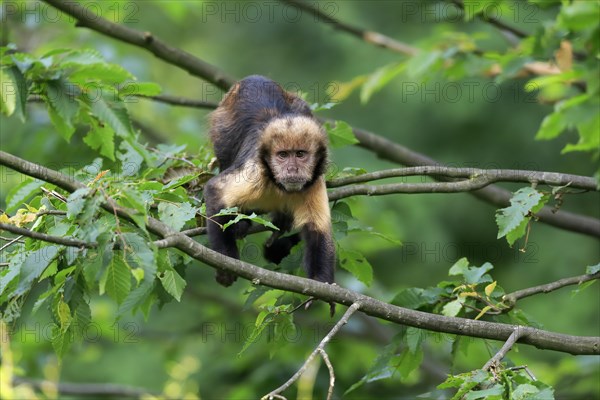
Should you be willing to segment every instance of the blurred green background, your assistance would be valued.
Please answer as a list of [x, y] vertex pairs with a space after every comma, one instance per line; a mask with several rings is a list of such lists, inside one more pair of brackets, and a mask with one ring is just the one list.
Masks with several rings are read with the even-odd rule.
[[[238, 357], [256, 316], [255, 310], [242, 308], [248, 283], [239, 281], [227, 290], [214, 283], [213, 270], [197, 263], [187, 270], [188, 286], [181, 303], [168, 303], [162, 310], [154, 309], [147, 323], [139, 316], [114, 322], [116, 305], [105, 298], [92, 300], [94, 325], [88, 341], [75, 347], [59, 367], [44, 329], [47, 320], [35, 315], [21, 322], [12, 339], [14, 356], [28, 378], [59, 379], [66, 382], [107, 382], [127, 384], [169, 394], [198, 393], [202, 398], [255, 399], [287, 380], [335, 321], [325, 317], [324, 307], [316, 307], [297, 316], [298, 330], [290, 340], [293, 344], [273, 353], [266, 336]], [[448, 268], [461, 257], [467, 257], [475, 266], [489, 260], [495, 267], [491, 274], [507, 292], [582, 273], [600, 259], [599, 240], [535, 222], [525, 254], [496, 238], [495, 208], [467, 194], [396, 195], [348, 200], [354, 214], [361, 222], [403, 242], [403, 247], [363, 234], [344, 239], [344, 246], [363, 252], [374, 268], [374, 284], [368, 289], [343, 270], [338, 273], [339, 284], [389, 301], [401, 288], [433, 286], [447, 277]], [[279, 2], [109, 1], [87, 3], [104, 17], [153, 34], [239, 78], [252, 74], [264, 74], [288, 88], [304, 91], [309, 102], [327, 103], [327, 91], [397, 60], [399, 55], [368, 44]], [[533, 140], [540, 123], [551, 108], [522, 90], [523, 80], [509, 80], [499, 85], [481, 77], [455, 83], [433, 79], [423, 84], [402, 75], [362, 105], [356, 92], [332, 109], [320, 114], [372, 131], [451, 166], [460, 167], [527, 169], [592, 175], [598, 167], [585, 153], [559, 154], [566, 143], [576, 138], [566, 135], [548, 143]], [[107, 60], [124, 66], [142, 81], [159, 82], [164, 93], [188, 98], [219, 101], [221, 90], [153, 57], [150, 53], [83, 28], [75, 28], [72, 21], [41, 2], [5, 2], [2, 25], [3, 43], [15, 43], [20, 51], [41, 54], [55, 48], [93, 48], [101, 52]], [[480, 21], [467, 23], [455, 18], [447, 23], [428, 11], [432, 1], [357, 1], [318, 2], [342, 21], [383, 33], [419, 48], [441, 32], [482, 32], [481, 47], [503, 49], [509, 44], [496, 29]], [[54, 132], [43, 108], [29, 105], [30, 122], [1, 117], [1, 149], [55, 169], [88, 164], [97, 156], [83, 143], [79, 132], [68, 144]], [[450, 372], [463, 372], [482, 366], [499, 344], [473, 339], [470, 351], [450, 367], [448, 338], [439, 334], [439, 341], [427, 344], [425, 365], [407, 379], [393, 378], [364, 385], [344, 398], [410, 398], [433, 389]], [[400, 327], [365, 317], [355, 317], [327, 348], [336, 371], [336, 397], [358, 380]], [[573, 298], [570, 288], [522, 300], [518, 306], [548, 330], [570, 334], [599, 336], [600, 330], [598, 283]], [[582, 394], [599, 393], [598, 357], [578, 357], [521, 346], [509, 355], [516, 365], [525, 364], [543, 381], [556, 387], [558, 398], [581, 398]], [[186, 145], [191, 155], [207, 144], [207, 110], [181, 108], [139, 99], [128, 104], [131, 114], [166, 142]], [[357, 167], [370, 171], [397, 166], [355, 146], [332, 151], [336, 168]], [[600, 194], [592, 193], [568, 197], [562, 208], [600, 218]], [[554, 11], [538, 8], [531, 23], [506, 20], [532, 34]], [[7, 191], [23, 178], [3, 168], [1, 208]], [[327, 390], [328, 375], [322, 364], [314, 383], [322, 396]], [[502, 185], [511, 191], [525, 185]]]

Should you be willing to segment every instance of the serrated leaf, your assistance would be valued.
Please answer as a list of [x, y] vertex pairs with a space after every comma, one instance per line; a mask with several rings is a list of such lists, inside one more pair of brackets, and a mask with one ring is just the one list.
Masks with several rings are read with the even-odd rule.
[[110, 126], [117, 135], [124, 138], [133, 137], [133, 129], [129, 115], [122, 101], [117, 97], [116, 93], [100, 88], [93, 98], [91, 94], [87, 93], [83, 97], [86, 102], [89, 106], [94, 116], [104, 123]]
[[171, 266], [168, 269], [160, 273], [158, 277], [162, 284], [165, 290], [179, 302], [186, 286], [186, 282]]
[[53, 125], [61, 136], [68, 142], [75, 131], [75, 127], [63, 118], [53, 106], [49, 103], [47, 110], [48, 110], [48, 114]]
[[103, 279], [104, 289], [108, 295], [116, 301], [120, 305], [128, 295], [131, 287], [131, 276], [130, 269], [123, 258], [114, 256], [107, 268], [105, 275], [105, 279]]
[[128, 232], [121, 235], [126, 244], [126, 258], [128, 265], [142, 269], [144, 273], [143, 277], [144, 281], [148, 280], [153, 281], [158, 268], [155, 248], [153, 247], [151, 243], [138, 234], [132, 232]]
[[94, 119], [92, 119], [91, 128], [83, 139], [84, 142], [94, 150], [99, 150], [99, 153], [104, 156], [113, 161], [115, 161], [114, 132], [110, 126], [98, 124]]
[[162, 90], [161, 86], [155, 83], [151, 82], [127, 82], [119, 88], [119, 93], [122, 97], [129, 96], [154, 96], [160, 94]]
[[64, 332], [57, 324], [53, 324], [51, 329], [52, 334], [51, 338], [52, 346], [58, 358], [61, 360], [70, 348], [74, 340], [72, 330], [68, 329]]
[[343, 121], [336, 121], [334, 128], [328, 121], [325, 125], [328, 135], [331, 148], [338, 148], [359, 143], [354, 134], [351, 126]]
[[[497, 237], [499, 239], [514, 231], [524, 234], [523, 229], [523, 222], [529, 219], [528, 214], [533, 211], [534, 212], [540, 209], [549, 198], [531, 187], [526, 187], [518, 190], [513, 196], [510, 201], [511, 205], [505, 208], [497, 210], [496, 215], [496, 220], [499, 230]], [[516, 235], [511, 235], [510, 239], [514, 242]]]
[[154, 279], [144, 281], [136, 288], [129, 293], [120, 306], [118, 311], [118, 315], [121, 316], [125, 315], [127, 312], [132, 311], [142, 306], [142, 305], [151, 295], [154, 288]]
[[68, 142], [75, 129], [74, 127], [75, 119], [79, 111], [79, 104], [76, 99], [80, 92], [78, 88], [64, 79], [46, 81], [46, 96], [52, 108], [58, 115], [62, 121], [61, 124], [64, 124], [64, 129], [63, 136]]
[[198, 210], [188, 202], [176, 204], [164, 202], [160, 202], [158, 206], [159, 219], [164, 223], [176, 231], [180, 231], [186, 222], [194, 218]]
[[37, 193], [39, 188], [45, 183], [44, 181], [31, 178], [28, 178], [13, 188], [9, 191], [6, 197], [6, 212], [10, 213], [13, 212], [19, 208], [21, 204], [26, 202], [28, 198]]
[[120, 65], [107, 63], [103, 60], [101, 56], [93, 54], [90, 52], [81, 52], [77, 54], [74, 53], [61, 61], [61, 67], [68, 68], [72, 71], [68, 78], [72, 81], [84, 85], [90, 82], [102, 82], [106, 84], [114, 85], [128, 81], [134, 78], [132, 74]]
[[338, 256], [339, 258], [339, 265], [344, 269], [348, 271], [367, 286], [371, 285], [373, 278], [373, 272], [372, 267], [363, 255], [357, 251], [340, 248]]
[[23, 262], [20, 271], [19, 283], [17, 288], [14, 292], [14, 295], [22, 295], [30, 289], [33, 281], [37, 279], [53, 260], [57, 257], [59, 252], [62, 248], [62, 246], [50, 245], [41, 248], [30, 253]]
[[56, 312], [60, 326], [61, 331], [65, 331], [69, 328], [72, 319], [71, 314], [70, 308], [68, 304], [61, 300], [58, 304]]
[[75, 192], [71, 193], [67, 199], [67, 218], [73, 218], [80, 214], [83, 210], [86, 201], [86, 197], [89, 193], [91, 189], [87, 187], [85, 188], [81, 188], [76, 190]]

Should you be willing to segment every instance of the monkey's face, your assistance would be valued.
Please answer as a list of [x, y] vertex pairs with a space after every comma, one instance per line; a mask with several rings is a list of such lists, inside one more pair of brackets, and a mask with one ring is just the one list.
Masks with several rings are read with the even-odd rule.
[[311, 181], [315, 167], [315, 155], [310, 152], [306, 149], [298, 148], [293, 148], [289, 149], [276, 149], [271, 152], [271, 156], [269, 161], [269, 165], [276, 183], [277, 183], [287, 191], [293, 192], [302, 190], [307, 183]]
[[278, 186], [288, 192], [296, 192], [300, 191], [313, 182], [322, 174], [322, 170], [326, 156], [326, 149], [327, 139], [323, 129], [312, 119], [301, 115], [272, 121], [266, 126], [261, 139], [261, 150], [271, 177]]

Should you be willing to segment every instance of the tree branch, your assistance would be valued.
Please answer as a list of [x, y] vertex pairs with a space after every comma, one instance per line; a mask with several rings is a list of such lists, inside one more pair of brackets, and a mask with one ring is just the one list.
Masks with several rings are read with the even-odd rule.
[[368, 43], [391, 50], [398, 53], [413, 56], [419, 52], [419, 49], [380, 33], [372, 31], [368, 31], [342, 22], [323, 12], [317, 8], [306, 2], [295, 0], [280, 0], [281, 2], [286, 3], [311, 14], [317, 19], [330, 25], [335, 29], [348, 33]]
[[0, 223], [0, 231], [3, 230], [16, 234], [47, 242], [71, 247], [86, 248], [92, 248], [97, 247], [97, 242], [87, 242], [80, 240], [72, 238], [62, 237], [53, 236], [33, 231], [28, 229], [22, 228], [9, 224], [4, 223]]
[[490, 183], [502, 181], [507, 182], [523, 182], [561, 186], [567, 185], [571, 188], [575, 188], [592, 191], [599, 191], [598, 182], [593, 178], [583, 176], [551, 172], [532, 171], [526, 170], [496, 169], [458, 168], [445, 167], [437, 165], [435, 166], [428, 166], [390, 169], [354, 176], [332, 180], [327, 182], [327, 187], [336, 187], [382, 179], [396, 177], [417, 176], [421, 175], [457, 178], [474, 178], [483, 177]]
[[502, 347], [482, 368], [484, 371], [488, 371], [492, 368], [497, 366], [510, 350], [513, 346], [525, 333], [521, 326], [517, 326]]
[[505, 295], [504, 294], [503, 299], [511, 308], [518, 300], [541, 293], [548, 293], [570, 285], [578, 285], [585, 282], [597, 279], [600, 279], [600, 271], [595, 273], [565, 278], [546, 284], [528, 288], [519, 290]]
[[[409, 149], [380, 136], [359, 128], [353, 128], [354, 133], [359, 142], [359, 146], [374, 152], [382, 158], [408, 166], [442, 166], [441, 163], [427, 156]], [[555, 213], [551, 208], [546, 206], [536, 214], [540, 221], [559, 228], [600, 238], [600, 220], [561, 210]], [[491, 185], [482, 189], [471, 192], [476, 197], [501, 208], [509, 206], [512, 193], [496, 186]], [[452, 178], [440, 178], [435, 179], [445, 181], [452, 180]]]
[[478, 177], [473, 179], [451, 182], [412, 183], [385, 184], [379, 185], [356, 185], [344, 187], [332, 190], [328, 194], [330, 202], [353, 196], [361, 195], [374, 196], [402, 193], [450, 193], [467, 192], [479, 189], [490, 184], [489, 180], [483, 177]]
[[317, 354], [321, 354], [326, 361], [330, 374], [330, 385], [327, 398], [329, 400], [331, 397], [335, 378], [331, 378], [333, 375], [332, 368], [324, 349], [327, 344], [348, 321], [349, 319], [360, 307], [360, 303], [353, 303], [342, 317], [321, 341], [312, 353], [308, 357], [301, 367], [291, 378], [278, 388], [272, 391], [261, 398], [261, 400], [272, 399], [290, 387], [305, 371], [310, 363]]
[[214, 109], [219, 105], [216, 103], [207, 101], [192, 99], [181, 97], [163, 94], [160, 95], [150, 96], [136, 96], [138, 97], [153, 100], [162, 103], [179, 106], [185, 107], [196, 108], [205, 109], [203, 108]]
[[189, 53], [172, 46], [163, 41], [149, 32], [142, 32], [110, 21], [98, 15], [93, 14], [91, 10], [74, 1], [48, 0], [42, 0], [78, 20], [76, 26], [86, 27], [113, 38], [146, 49], [162, 60], [179, 67], [194, 75], [214, 84], [221, 89], [226, 90], [235, 83], [234, 79], [226, 74], [221, 70]]
[[[518, 38], [522, 39], [530, 36], [525, 32], [515, 27], [513, 27], [496, 18], [481, 14], [478, 14], [478, 17], [485, 22], [495, 27], [504, 32], [508, 32]], [[451, 0], [458, 8], [464, 12], [464, 4], [459, 0]]]
[[[502, 323], [498, 323], [432, 314], [396, 306], [338, 286], [264, 269], [237, 259], [230, 258], [206, 247], [185, 235], [174, 231], [163, 223], [149, 216], [146, 227], [150, 232], [169, 240], [172, 246], [197, 260], [217, 269], [228, 271], [250, 281], [255, 285], [261, 285], [309, 296], [313, 296], [322, 300], [350, 306], [358, 302], [363, 313], [396, 323], [433, 331], [495, 340], [506, 341], [516, 326]], [[523, 327], [524, 335], [522, 342], [543, 349], [549, 349], [574, 354], [591, 354], [600, 355], [600, 337], [573, 336], [541, 330], [531, 327]], [[27, 175], [38, 178], [47, 177], [48, 181], [65, 190], [72, 191], [86, 186], [60, 173], [0, 151], [0, 164]], [[115, 212], [122, 218], [132, 220], [124, 208], [115, 208]], [[102, 205], [105, 209], [112, 213], [114, 204], [109, 202]]]

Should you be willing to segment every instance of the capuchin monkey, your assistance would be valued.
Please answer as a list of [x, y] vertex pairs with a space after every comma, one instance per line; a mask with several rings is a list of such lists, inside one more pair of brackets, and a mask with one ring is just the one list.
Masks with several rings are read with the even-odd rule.
[[[236, 239], [244, 237], [250, 225], [249, 221], [243, 220], [223, 230], [221, 226], [231, 220], [232, 216], [214, 216], [223, 208], [238, 207], [243, 213], [271, 213], [273, 222], [279, 229], [266, 243], [264, 254], [266, 259], [278, 264], [302, 238], [305, 242], [304, 266], [309, 278], [332, 284], [334, 280], [335, 248], [332, 237], [330, 211], [324, 176], [328, 155], [326, 133], [313, 116], [307, 103], [295, 95], [284, 90], [276, 83], [268, 78], [254, 75], [241, 80], [231, 88], [211, 116], [210, 136], [220, 167], [220, 173], [207, 182], [204, 192], [208, 219], [207, 226], [210, 247], [222, 254], [239, 259]], [[230, 286], [236, 279], [236, 275], [226, 271], [218, 270], [216, 279], [221, 285]], [[285, 237], [280, 236], [291, 229], [299, 229], [301, 233]]]

